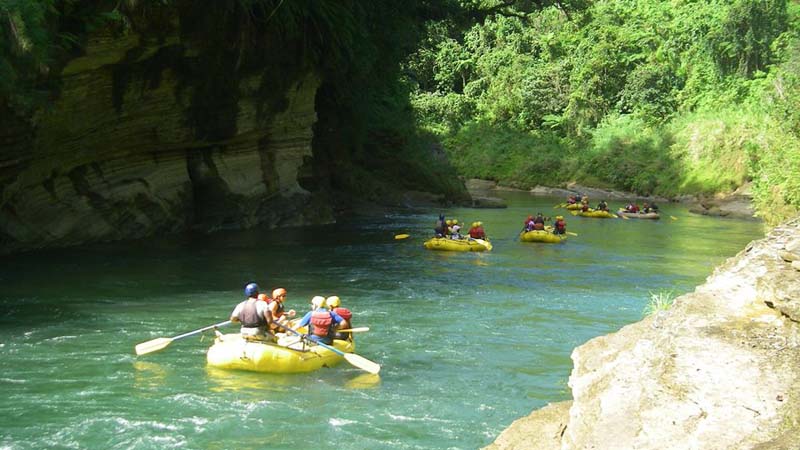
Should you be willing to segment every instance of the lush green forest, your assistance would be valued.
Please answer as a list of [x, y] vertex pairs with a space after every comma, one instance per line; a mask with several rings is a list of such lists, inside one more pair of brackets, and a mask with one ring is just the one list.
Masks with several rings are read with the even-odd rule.
[[[300, 67], [316, 66], [324, 80], [316, 101], [319, 118], [314, 141], [315, 164], [330, 168], [329, 188], [376, 197], [391, 195], [391, 187], [445, 192], [456, 199], [460, 190], [436, 149], [443, 148], [459, 175], [497, 180], [510, 186], [561, 185], [572, 182], [666, 196], [731, 192], [750, 180], [760, 215], [772, 224], [800, 210], [800, 4], [793, 0], [425, 0], [413, 1], [229, 0], [209, 3], [210, 17], [225, 18], [222, 41], [233, 47], [210, 52], [209, 68], [225, 63], [226, 57], [246, 47], [288, 74]], [[0, 109], [21, 114], [43, 106], [58, 88], [56, 74], [65, 60], [79, 54], [87, 33], [96, 28], [119, 22], [158, 36], [160, 21], [169, 27], [169, 10], [192, 11], [186, 0], [79, 1], [75, 0], [0, 0]], [[198, 11], [184, 23], [212, 26]], [[213, 111], [213, 102], [200, 106]]]
[[771, 224], [796, 213], [800, 207], [800, 105], [798, 20], [800, 3], [777, 0], [602, 0], [582, 2], [556, 2], [551, 6], [528, 2], [511, 3], [472, 25], [452, 20], [429, 22], [425, 41], [405, 65], [405, 77], [411, 88], [420, 126], [444, 141], [449, 156], [462, 175], [496, 180], [511, 186], [559, 185], [572, 180], [591, 185], [666, 196], [730, 192], [750, 180], [759, 212]]

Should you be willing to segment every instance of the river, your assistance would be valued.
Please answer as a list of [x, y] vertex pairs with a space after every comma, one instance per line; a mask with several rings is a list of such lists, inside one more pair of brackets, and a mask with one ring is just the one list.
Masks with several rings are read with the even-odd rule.
[[[284, 230], [256, 229], [199, 236], [181, 236], [22, 254], [0, 259], [0, 440], [2, 449], [80, 448], [127, 449], [331, 448], [345, 449], [474, 449], [489, 444], [510, 422], [550, 402], [567, 399], [572, 348], [640, 319], [651, 292], [686, 293], [702, 282], [717, 265], [763, 234], [760, 222], [695, 216], [676, 205], [664, 205], [662, 221], [579, 218], [566, 214], [568, 230], [579, 234], [562, 244], [520, 243], [516, 238], [525, 216], [540, 211], [549, 216], [566, 211], [552, 209], [561, 199], [536, 197], [523, 193], [503, 193], [509, 208], [488, 210], [451, 208], [440, 211], [463, 222], [482, 220], [495, 247], [490, 253], [433, 252], [422, 248], [440, 209], [383, 212], [332, 226]], [[280, 286], [288, 289], [287, 305], [304, 313], [312, 295], [338, 295], [354, 313], [354, 326], [369, 326], [371, 331], [357, 335], [357, 353], [382, 365], [380, 376], [369, 375], [348, 364], [303, 375], [279, 376], [207, 369], [204, 355], [212, 336], [181, 339], [159, 352], [136, 358], [133, 345], [158, 337], [170, 337], [227, 319], [245, 283], [253, 279], [268, 290]], [[412, 235], [406, 240], [393, 240], [400, 232]]]

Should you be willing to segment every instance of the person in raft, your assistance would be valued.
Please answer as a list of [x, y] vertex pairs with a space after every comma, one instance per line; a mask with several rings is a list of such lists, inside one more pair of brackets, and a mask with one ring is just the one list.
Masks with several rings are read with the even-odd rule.
[[442, 238], [447, 236], [448, 230], [448, 225], [446, 220], [444, 214], [439, 214], [439, 218], [436, 222], [434, 230], [436, 238]]
[[309, 311], [299, 322], [298, 327], [310, 326], [308, 338], [315, 342], [321, 342], [325, 344], [332, 344], [335, 326], [341, 323], [344, 319], [338, 314], [327, 309], [325, 298], [321, 296], [316, 296], [311, 300], [312, 311]]
[[334, 295], [327, 298], [326, 300], [326, 304], [331, 311], [342, 317], [343, 321], [337, 325], [334, 335], [334, 339], [347, 340], [352, 340], [352, 333], [348, 332], [340, 332], [337, 330], [344, 330], [352, 328], [352, 312], [347, 308], [342, 307], [340, 298]]
[[559, 215], [555, 219], [553, 233], [557, 235], [562, 235], [566, 233], [566, 223], [564, 219], [564, 217]]
[[450, 238], [458, 240], [458, 239], [462, 239], [460, 232], [461, 227], [458, 223], [458, 219], [452, 219], [452, 224], [450, 228]]
[[639, 207], [635, 202], [631, 202], [625, 207], [624, 212], [633, 213], [638, 213], [639, 211]]
[[235, 323], [237, 322], [241, 323], [240, 332], [242, 336], [249, 337], [253, 337], [262, 339], [274, 337], [271, 332], [268, 332], [273, 320], [266, 301], [259, 301], [259, 288], [256, 283], [252, 282], [246, 285], [244, 291], [246, 299], [238, 304], [231, 313], [230, 321]]
[[607, 211], [609, 210], [607, 202], [605, 200], [601, 200], [601, 201], [602, 202], [598, 203], [597, 210], [603, 211]]
[[532, 215], [529, 215], [525, 221], [524, 224], [524, 231], [527, 232], [532, 231], [534, 228], [534, 219]]
[[535, 230], [544, 230], [545, 228], [545, 218], [544, 218], [542, 213], [540, 211], [535, 218], [533, 220], [534, 223], [533, 228]]
[[289, 319], [296, 317], [296, 312], [293, 308], [286, 312], [284, 304], [286, 298], [287, 292], [285, 288], [275, 288], [272, 293], [272, 298], [268, 302], [268, 308], [273, 319], [273, 322], [270, 328], [273, 333], [284, 330], [278, 325], [286, 325]]
[[469, 231], [469, 236], [473, 239], [486, 239], [485, 231], [482, 225], [482, 222], [473, 222], [471, 227]]
[[658, 207], [653, 203], [648, 204], [648, 202], [644, 202], [642, 212], [645, 213], [657, 213], [658, 211]]

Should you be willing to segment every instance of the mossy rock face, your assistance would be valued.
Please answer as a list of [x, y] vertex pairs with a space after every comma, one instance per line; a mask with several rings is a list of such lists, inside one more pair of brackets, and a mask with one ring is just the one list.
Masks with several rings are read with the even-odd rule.
[[[0, 253], [39, 247], [72, 245], [91, 241], [125, 239], [192, 229], [202, 231], [248, 227], [265, 222], [271, 225], [313, 223], [332, 220], [329, 207], [319, 203], [297, 183], [307, 158], [312, 158], [312, 128], [317, 118], [314, 101], [320, 81], [313, 69], [287, 49], [228, 45], [239, 23], [233, 20], [218, 22], [212, 11], [179, 2], [161, 12], [167, 14], [133, 15], [129, 27], [108, 26], [85, 36], [84, 52], [64, 62], [50, 107], [21, 117], [4, 105], [0, 121], [3, 135], [0, 148]], [[305, 207], [313, 203], [319, 217], [314, 217]]]

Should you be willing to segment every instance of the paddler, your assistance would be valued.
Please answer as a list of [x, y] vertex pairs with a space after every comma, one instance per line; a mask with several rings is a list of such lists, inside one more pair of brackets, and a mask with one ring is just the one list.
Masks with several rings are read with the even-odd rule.
[[246, 299], [238, 304], [233, 311], [230, 318], [231, 322], [237, 322], [241, 323], [240, 332], [242, 336], [263, 339], [268, 337], [271, 339], [275, 337], [268, 331], [273, 321], [267, 302], [259, 300], [259, 288], [256, 283], [252, 282], [245, 285], [244, 292]]
[[473, 222], [469, 232], [470, 237], [474, 239], [486, 239], [485, 231], [482, 225], [482, 222]]
[[566, 223], [563, 216], [559, 215], [554, 218], [556, 219], [554, 223], [553, 233], [557, 235], [562, 235], [566, 233]]
[[325, 298], [321, 296], [315, 296], [311, 301], [312, 310], [307, 313], [301, 320], [297, 327], [302, 327], [309, 326], [308, 338], [313, 341], [328, 344], [332, 344], [333, 336], [333, 331], [336, 325], [340, 324], [344, 319], [336, 313], [328, 310]]
[[287, 294], [286, 288], [275, 288], [272, 293], [272, 298], [268, 303], [268, 308], [274, 321], [270, 328], [273, 332], [280, 331], [282, 329], [278, 324], [286, 325], [288, 321], [296, 316], [296, 312], [293, 308], [285, 312], [285, 306], [284, 304]]
[[337, 330], [352, 329], [352, 312], [347, 308], [341, 307], [341, 301], [339, 297], [334, 295], [327, 298], [326, 303], [330, 310], [342, 317], [343, 321], [339, 323], [334, 334], [334, 339], [349, 340], [352, 338], [352, 333], [346, 332], [342, 333]]

